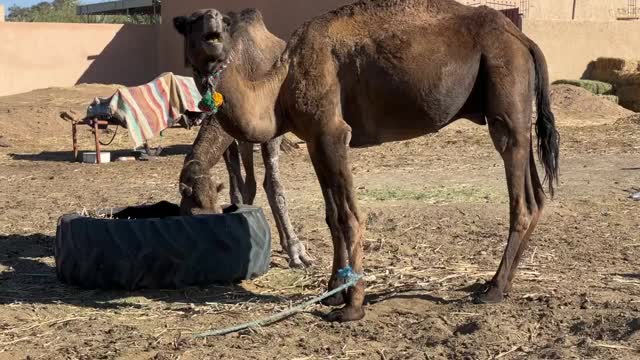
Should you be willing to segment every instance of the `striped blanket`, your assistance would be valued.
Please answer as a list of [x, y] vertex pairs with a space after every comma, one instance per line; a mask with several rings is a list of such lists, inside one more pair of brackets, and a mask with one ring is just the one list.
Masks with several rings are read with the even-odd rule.
[[136, 149], [140, 147], [150, 139], [158, 135], [167, 128], [173, 126], [188, 112], [199, 113], [198, 104], [202, 97], [194, 84], [193, 78], [174, 75], [173, 73], [163, 73], [151, 82], [140, 86], [119, 88], [114, 95], [104, 98], [96, 97], [87, 110], [87, 117], [96, 117], [113, 121], [128, 129]]

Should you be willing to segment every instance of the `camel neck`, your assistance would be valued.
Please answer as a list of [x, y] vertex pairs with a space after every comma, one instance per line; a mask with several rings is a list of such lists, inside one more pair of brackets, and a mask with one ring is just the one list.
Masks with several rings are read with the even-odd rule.
[[[251, 142], [265, 142], [275, 137], [278, 131], [278, 123], [274, 110], [279, 91], [288, 71], [288, 64], [275, 64], [272, 69], [259, 79], [253, 81], [248, 78], [242, 68], [243, 64], [236, 61], [231, 64], [222, 75], [218, 88], [225, 98], [225, 104], [222, 109], [226, 115], [219, 117], [222, 126], [230, 135], [239, 140]], [[237, 55], [237, 60], [243, 57]]]
[[195, 140], [191, 153], [186, 156], [185, 161], [185, 166], [201, 167], [203, 171], [207, 171], [214, 167], [222, 157], [224, 153], [233, 140], [223, 129], [219, 122], [214, 117], [209, 117], [203, 124]]

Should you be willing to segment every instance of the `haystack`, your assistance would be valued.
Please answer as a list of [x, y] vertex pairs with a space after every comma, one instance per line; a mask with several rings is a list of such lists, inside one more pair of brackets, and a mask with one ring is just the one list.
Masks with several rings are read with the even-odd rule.
[[613, 84], [621, 105], [628, 109], [638, 112], [640, 112], [640, 60], [634, 60], [615, 58], [598, 58], [597, 60], [590, 63], [583, 75], [584, 79], [601, 81]]
[[640, 112], [640, 82], [639, 84], [622, 86], [617, 88], [616, 92], [619, 99], [620, 104], [626, 108], [636, 112]]
[[628, 110], [603, 96], [598, 96], [583, 88], [570, 85], [551, 85], [551, 94], [552, 110], [556, 116], [559, 125], [570, 126], [588, 126], [610, 124], [614, 123], [617, 119], [632, 115], [632, 111]]
[[596, 95], [609, 95], [613, 94], [613, 85], [605, 82], [593, 80], [579, 80], [561, 79], [553, 82], [552, 85], [570, 85], [580, 87], [585, 89]]

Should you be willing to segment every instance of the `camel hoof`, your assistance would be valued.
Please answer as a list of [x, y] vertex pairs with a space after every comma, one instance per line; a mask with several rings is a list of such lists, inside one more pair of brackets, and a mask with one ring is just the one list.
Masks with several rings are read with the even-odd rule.
[[292, 268], [302, 268], [309, 267], [313, 265], [313, 258], [310, 257], [306, 251], [304, 245], [299, 241], [289, 246], [287, 250], [290, 260], [288, 265]]
[[506, 285], [503, 291], [504, 296], [507, 297], [508, 297], [511, 292], [512, 288], [512, 284], [511, 283], [507, 285]]
[[[322, 300], [321, 304], [325, 306], [329, 306], [333, 307], [340, 306], [346, 304], [346, 299], [349, 297], [346, 289]], [[345, 279], [336, 278], [332, 278], [329, 282], [328, 291], [338, 288], [346, 283]]]
[[344, 322], [361, 320], [365, 314], [363, 307], [354, 307], [348, 305], [342, 308], [334, 310], [327, 314], [324, 318], [326, 321], [333, 322]]
[[477, 293], [474, 297], [474, 303], [479, 304], [494, 304], [502, 302], [504, 299], [504, 295], [501, 290], [494, 286], [490, 285], [487, 290]]
[[321, 303], [322, 305], [327, 306], [334, 307], [338, 306], [343, 305], [346, 303], [346, 291], [342, 291], [322, 300]]

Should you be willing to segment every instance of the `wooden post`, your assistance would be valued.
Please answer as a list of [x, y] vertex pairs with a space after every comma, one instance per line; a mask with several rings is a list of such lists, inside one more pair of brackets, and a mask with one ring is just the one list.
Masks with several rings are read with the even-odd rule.
[[94, 118], [93, 121], [93, 130], [95, 142], [96, 154], [96, 160], [97, 164], [101, 164], [101, 154], [100, 143], [98, 137], [98, 123], [99, 123], [98, 119]]
[[77, 124], [74, 120], [72, 123], [72, 142], [74, 158], [74, 162], [78, 160], [78, 153], [77, 134]]

